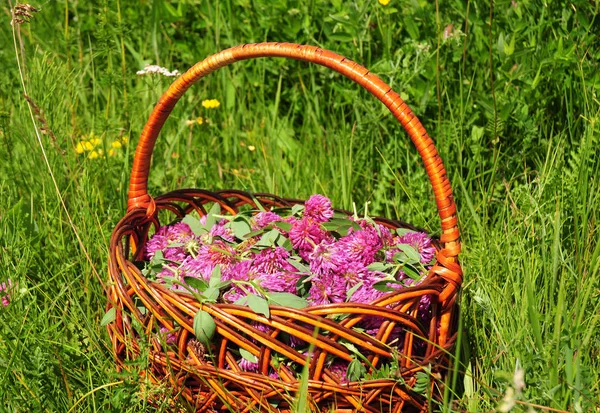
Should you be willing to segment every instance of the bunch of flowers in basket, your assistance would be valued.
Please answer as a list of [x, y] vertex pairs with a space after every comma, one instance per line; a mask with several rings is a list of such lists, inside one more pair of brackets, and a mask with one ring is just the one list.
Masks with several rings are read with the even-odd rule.
[[[234, 216], [222, 215], [218, 204], [199, 219], [190, 214], [177, 223], [161, 227], [148, 241], [145, 248], [145, 257], [149, 261], [144, 270], [146, 276], [155, 279], [172, 290], [194, 294], [201, 302], [218, 303], [231, 303], [248, 306], [255, 312], [269, 318], [269, 304], [297, 308], [348, 302], [369, 304], [391, 291], [417, 285], [424, 277], [435, 256], [435, 248], [427, 234], [401, 228], [393, 231], [369, 218], [335, 212], [328, 198], [318, 194], [312, 196], [302, 205], [298, 204], [290, 208], [241, 212]], [[193, 322], [198, 340], [210, 343], [214, 331], [214, 321], [207, 313], [200, 311]], [[356, 327], [368, 334], [375, 334], [384, 320], [379, 317], [367, 317]], [[239, 366], [246, 371], [255, 371], [259, 368], [254, 356], [240, 350]], [[346, 361], [334, 361], [331, 370], [337, 371], [342, 380], [354, 379]], [[430, 302], [424, 296], [419, 307], [419, 318], [425, 323], [430, 315]], [[289, 345], [303, 351], [308, 351], [308, 346], [300, 340], [290, 336]], [[172, 332], [163, 331], [167, 343], [174, 344]], [[269, 329], [265, 324], [257, 328]]]

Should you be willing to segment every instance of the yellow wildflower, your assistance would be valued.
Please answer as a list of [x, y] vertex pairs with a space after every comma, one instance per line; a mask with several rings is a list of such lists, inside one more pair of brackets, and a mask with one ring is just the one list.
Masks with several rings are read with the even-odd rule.
[[201, 125], [204, 123], [204, 119], [201, 117], [197, 117], [196, 119], [186, 120], [185, 121], [186, 126], [192, 127], [197, 124], [200, 125]]
[[[85, 152], [90, 152], [89, 156], [91, 159], [95, 159], [103, 155], [104, 152], [101, 150], [94, 150], [98, 147], [102, 145], [102, 139], [96, 136], [91, 132], [87, 137], [87, 139], [82, 139], [76, 144], [75, 151], [78, 154], [82, 154]], [[116, 147], [114, 142], [112, 147]], [[93, 152], [97, 152], [93, 155], [91, 153]], [[120, 146], [120, 142], [116, 144]]]
[[203, 100], [202, 102], [202, 106], [207, 109], [212, 109], [216, 108], [220, 106], [220, 102], [216, 99], [212, 99], [208, 100]]
[[128, 142], [128, 137], [123, 136], [121, 139], [121, 140], [123, 144], [127, 144]]
[[122, 147], [122, 146], [121, 142], [117, 141], [113, 141], [111, 145], [113, 147], [111, 148], [118, 149]]
[[378, 0], [381, 5], [386, 6], [390, 3], [390, 0]]
[[116, 151], [112, 148], [111, 147], [108, 151], [108, 155], [112, 157], [116, 155]]
[[77, 154], [82, 154], [85, 150], [85, 149], [84, 145], [82, 141], [81, 141], [77, 143], [75, 150]]
[[254, 147], [256, 146], [250, 145], [248, 146], [248, 150], [252, 152], [255, 151], [256, 148]]

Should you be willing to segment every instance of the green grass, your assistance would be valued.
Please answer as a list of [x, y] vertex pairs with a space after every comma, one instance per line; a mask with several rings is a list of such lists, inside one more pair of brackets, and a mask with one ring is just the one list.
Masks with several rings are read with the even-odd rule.
[[[136, 377], [115, 372], [106, 329], [100, 326], [106, 303], [104, 291], [108, 242], [113, 227], [124, 213], [132, 155], [142, 126], [169, 79], [134, 75], [147, 62], [182, 71], [213, 52], [245, 42], [282, 41], [317, 44], [361, 63], [390, 83], [408, 102], [438, 144], [456, 194], [462, 235], [465, 282], [461, 299], [461, 336], [454, 370], [450, 375], [444, 411], [494, 411], [501, 403], [518, 364], [524, 369], [526, 385], [513, 410], [594, 412], [600, 408], [600, 246], [598, 242], [600, 114], [598, 64], [600, 54], [598, 2], [497, 1], [491, 11], [489, 2], [452, 0], [436, 3], [413, 0], [393, 0], [385, 7], [376, 2], [235, 0], [218, 2], [106, 1], [92, 2], [45, 2], [30, 22], [19, 25], [23, 70], [28, 94], [40, 110], [36, 121], [52, 172], [73, 224], [62, 206], [42, 155], [19, 79], [8, 6], [4, 3], [0, 33], [0, 276], [0, 281], [12, 279], [11, 304], [0, 309], [0, 411], [148, 411]], [[405, 133], [379, 103], [349, 81], [320, 67], [279, 59], [261, 59], [220, 70], [192, 88], [176, 108], [161, 135], [154, 155], [149, 187], [152, 195], [187, 186], [212, 189], [237, 188], [305, 198], [316, 191], [330, 196], [337, 207], [348, 208], [370, 201], [369, 211], [439, 232], [439, 224], [424, 170]], [[90, 159], [75, 152], [76, 143], [93, 135], [99, 138], [106, 153], [114, 140], [130, 140], [114, 157]], [[200, 101], [215, 98], [221, 102], [219, 109], [205, 110]], [[191, 128], [184, 122], [200, 116], [206, 121]], [[444, 31], [451, 23], [453, 36], [445, 40]]]

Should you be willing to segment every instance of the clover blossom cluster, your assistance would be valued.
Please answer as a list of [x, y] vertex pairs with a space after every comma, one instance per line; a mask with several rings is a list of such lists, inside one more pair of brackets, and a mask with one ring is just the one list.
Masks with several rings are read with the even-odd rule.
[[[240, 304], [250, 293], [268, 298], [270, 293], [286, 293], [298, 296], [311, 306], [348, 302], [359, 303], [371, 303], [391, 291], [417, 284], [424, 275], [435, 256], [435, 249], [428, 234], [406, 230], [393, 231], [367, 217], [349, 216], [334, 212], [330, 199], [317, 194], [310, 197], [303, 206], [278, 210], [243, 213], [233, 216], [221, 216], [219, 211], [205, 215], [198, 220], [188, 216], [178, 223], [161, 227], [146, 244], [145, 257], [151, 262], [160, 263], [154, 274], [158, 281], [177, 291], [195, 289], [192, 278], [208, 283], [218, 266], [221, 286], [216, 302]], [[372, 317], [366, 319], [364, 327], [367, 333], [376, 333], [383, 320]], [[253, 361], [241, 358], [240, 367], [246, 371], [255, 371], [259, 366]], [[429, 301], [422, 299], [422, 312], [428, 312]], [[336, 365], [333, 370], [345, 371], [346, 365]], [[290, 346], [300, 346], [300, 340], [291, 340]]]

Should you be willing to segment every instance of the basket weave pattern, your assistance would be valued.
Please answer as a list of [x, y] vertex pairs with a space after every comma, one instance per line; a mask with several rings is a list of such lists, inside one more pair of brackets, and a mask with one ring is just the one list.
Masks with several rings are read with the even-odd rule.
[[[107, 326], [119, 367], [127, 367], [127, 362], [149, 352], [151, 364], [147, 377], [154, 382], [166, 383], [181, 394], [197, 412], [207, 412], [226, 408], [239, 412], [289, 410], [302, 385], [295, 372], [288, 365], [308, 368], [309, 406], [316, 411], [328, 410], [377, 412], [424, 411], [428, 405], [426, 397], [413, 391], [417, 372], [426, 370], [432, 380], [429, 393], [435, 396], [448, 363], [447, 353], [452, 347], [456, 296], [462, 282], [462, 272], [457, 259], [460, 249], [455, 203], [445, 169], [432, 141], [419, 121], [397, 93], [365, 68], [336, 54], [316, 47], [276, 43], [237, 46], [216, 54], [197, 64], [175, 81], [159, 101], [144, 128], [136, 151], [131, 178], [127, 214], [117, 225], [111, 237], [109, 267], [111, 283], [107, 307], [116, 309], [116, 320]], [[390, 293], [370, 304], [340, 303], [309, 307], [302, 310], [271, 306], [269, 319], [254, 312], [250, 308], [228, 304], [200, 304], [192, 296], [175, 292], [144, 277], [137, 263], [143, 261], [143, 250], [150, 233], [158, 229], [167, 211], [170, 216], [168, 223], [195, 211], [201, 216], [207, 213], [206, 205], [218, 203], [223, 214], [234, 214], [243, 209], [257, 209], [256, 200], [265, 207], [289, 207], [304, 201], [280, 198], [269, 194], [251, 194], [234, 190], [213, 192], [195, 189], [179, 190], [154, 198], [146, 192], [151, 156], [159, 132], [177, 101], [193, 83], [219, 68], [240, 60], [269, 56], [292, 58], [316, 63], [331, 68], [360, 84], [386, 105], [405, 128], [420, 153], [432, 185], [441, 221], [442, 232], [437, 246], [436, 261], [423, 281], [417, 286]], [[396, 359], [399, 368], [394, 379], [369, 379], [356, 382], [342, 382], [330, 369], [331, 359], [351, 361], [353, 355], [340, 341], [353, 344], [375, 369]], [[199, 308], [211, 314], [217, 325], [215, 340], [209, 349], [194, 339], [193, 319]], [[259, 370], [255, 373], [242, 371], [234, 354], [241, 348], [258, 358]], [[374, 336], [359, 332], [352, 328], [371, 315], [386, 319]], [[418, 317], [419, 304], [425, 296], [431, 303], [431, 318], [425, 326]], [[176, 347], [167, 347], [157, 332], [162, 328], [172, 331], [177, 327]], [[289, 336], [313, 345], [311, 354], [302, 354], [289, 345]], [[390, 228], [411, 227], [396, 221], [378, 218], [377, 222]], [[392, 331], [402, 330], [401, 342], [391, 343]], [[337, 323], [330, 318], [344, 314], [343, 320]], [[277, 377], [268, 376], [275, 369]], [[282, 358], [291, 363], [279, 363]]]

